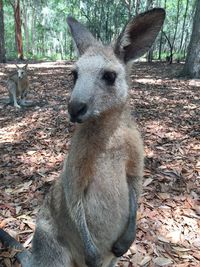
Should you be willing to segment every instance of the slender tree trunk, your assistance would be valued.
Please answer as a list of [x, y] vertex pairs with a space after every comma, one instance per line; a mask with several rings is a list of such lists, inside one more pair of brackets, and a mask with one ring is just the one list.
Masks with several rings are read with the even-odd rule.
[[0, 63], [5, 63], [6, 61], [5, 50], [5, 46], [4, 31], [4, 19], [3, 4], [3, 0], [0, 0]]
[[173, 50], [174, 50], [174, 46], [176, 38], [178, 26], [180, 11], [180, 0], [178, 0], [177, 5], [177, 13], [175, 26], [175, 30], [173, 38], [172, 45]]
[[148, 9], [152, 8], [153, 4], [153, 0], [146, 0], [146, 10], [150, 10]]
[[22, 39], [21, 24], [20, 7], [20, 0], [14, 0], [14, 4], [13, 1], [9, 0], [9, 1], [13, 8], [14, 12], [15, 28], [15, 35], [17, 50], [18, 54], [18, 58], [22, 60], [23, 60], [24, 56], [23, 55], [23, 43]]
[[31, 26], [31, 47], [30, 49], [33, 55], [35, 54], [36, 50], [35, 39], [36, 41], [36, 30], [35, 32], [36, 26], [35, 28], [36, 20], [36, 12], [34, 7], [32, 10]]
[[132, 0], [125, 0], [125, 4], [127, 8], [128, 12], [128, 19], [130, 20], [132, 16], [131, 12], [132, 6]]
[[[162, 28], [160, 36], [159, 51], [158, 61], [159, 60], [161, 60], [162, 50], [163, 35], [163, 25]], [[164, 8], [166, 11], [166, 0], [165, 0], [164, 4]]]
[[[146, 58], [148, 63], [152, 62], [153, 58], [153, 53], [154, 47], [153, 45], [147, 54]], [[147, 0], [146, 3], [146, 10], [148, 10], [153, 7], [153, 0]]]
[[182, 28], [181, 39], [180, 43], [179, 52], [181, 52], [182, 47], [183, 43], [183, 39], [185, 31], [186, 18], [187, 16], [188, 8], [189, 0], [187, 0], [186, 5], [184, 16], [183, 24]]
[[25, 35], [26, 49], [27, 54], [31, 53], [30, 52], [30, 38], [28, 24], [28, 10], [27, 6], [29, 6], [29, 2], [26, 0], [25, 2], [24, 0], [22, 1], [23, 5], [23, 9], [22, 7], [23, 13], [23, 26]]
[[185, 64], [182, 73], [182, 75], [186, 76], [190, 76], [192, 78], [200, 78], [200, 37], [199, 39], [200, 33], [200, 0], [196, 1], [196, 10], [194, 18], [193, 27], [190, 43], [188, 47], [188, 51]]
[[167, 63], [168, 61], [171, 65], [173, 61], [173, 47], [170, 41], [170, 39], [164, 31], [162, 31], [162, 32], [166, 39], [168, 43], [170, 50], [170, 56], [167, 56], [166, 60], [167, 58]]
[[135, 15], [138, 15], [140, 8], [140, 0], [135, 0]]

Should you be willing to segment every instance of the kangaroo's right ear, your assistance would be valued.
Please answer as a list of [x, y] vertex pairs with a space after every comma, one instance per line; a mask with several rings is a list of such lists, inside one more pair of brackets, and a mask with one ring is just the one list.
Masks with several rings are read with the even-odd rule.
[[147, 52], [150, 48], [155, 40], [163, 24], [165, 17], [165, 10], [161, 8], [155, 8], [151, 10], [144, 13], [140, 14], [131, 20], [126, 26], [123, 31], [120, 35], [114, 47], [115, 54], [122, 60], [126, 63], [131, 60], [135, 59], [141, 56]]
[[81, 55], [88, 49], [88, 47], [101, 43], [100, 42], [96, 40], [89, 30], [83, 25], [77, 21], [77, 20], [70, 16], [67, 17], [67, 22], [74, 41], [77, 47], [80, 56]]
[[15, 66], [18, 68], [16, 69], [20, 69], [20, 68], [16, 63]]
[[27, 65], [23, 66], [24, 67], [22, 68], [26, 70], [28, 66], [28, 63], [25, 64]]

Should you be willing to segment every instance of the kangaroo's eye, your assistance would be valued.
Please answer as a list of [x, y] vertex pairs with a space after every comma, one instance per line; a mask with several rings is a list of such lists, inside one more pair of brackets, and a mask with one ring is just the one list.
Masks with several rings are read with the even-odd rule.
[[105, 71], [102, 77], [104, 81], [107, 81], [105, 82], [109, 85], [113, 85], [115, 83], [116, 77], [117, 76], [116, 72], [112, 71]]
[[78, 78], [78, 74], [77, 70], [72, 70], [73, 79], [74, 83], [75, 84]]

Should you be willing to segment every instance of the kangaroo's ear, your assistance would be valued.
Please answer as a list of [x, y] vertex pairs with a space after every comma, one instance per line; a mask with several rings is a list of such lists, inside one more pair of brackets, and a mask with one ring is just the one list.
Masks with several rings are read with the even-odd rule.
[[88, 47], [99, 44], [100, 42], [96, 40], [89, 30], [83, 25], [77, 21], [77, 20], [70, 16], [67, 17], [67, 22], [74, 41], [78, 50], [79, 55], [82, 55], [88, 48]]
[[27, 65], [23, 66], [24, 67], [22, 68], [26, 70], [28, 66], [28, 63], [25, 64]]
[[115, 54], [122, 60], [126, 63], [131, 60], [135, 59], [141, 56], [147, 52], [150, 48], [155, 40], [163, 24], [165, 17], [165, 13], [164, 9], [160, 8], [156, 8], [141, 14], [132, 19], [126, 26], [115, 43], [114, 48]]
[[16, 69], [20, 69], [20, 68], [16, 63], [15, 66], [18, 68]]

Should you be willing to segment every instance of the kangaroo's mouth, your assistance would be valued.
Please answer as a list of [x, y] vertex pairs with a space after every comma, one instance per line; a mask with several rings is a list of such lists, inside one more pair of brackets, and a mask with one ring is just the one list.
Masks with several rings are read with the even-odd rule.
[[73, 123], [77, 123], [75, 122], [79, 123], [83, 123], [85, 121], [83, 119], [79, 118], [74, 118], [70, 116], [70, 121]]

